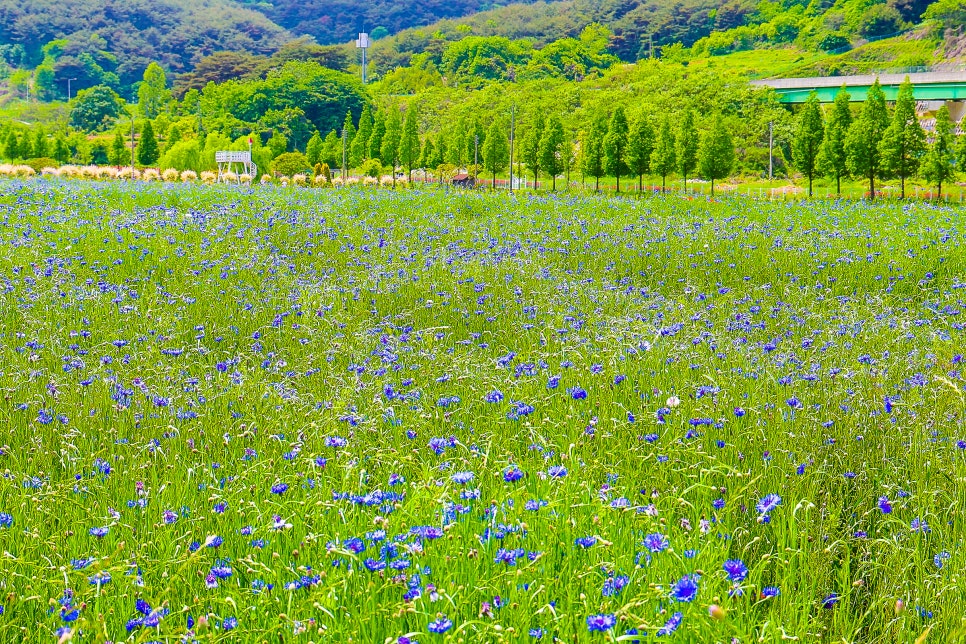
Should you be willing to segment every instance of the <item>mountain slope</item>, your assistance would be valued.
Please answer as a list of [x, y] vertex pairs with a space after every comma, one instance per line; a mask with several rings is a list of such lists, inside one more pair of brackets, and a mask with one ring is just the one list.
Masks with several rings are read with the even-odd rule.
[[[323, 4], [296, 0], [275, 0], [271, 2], [236, 0], [239, 4], [256, 9], [281, 26], [299, 35], [310, 35], [320, 44], [339, 44], [354, 40], [362, 29], [379, 36], [397, 33], [408, 28], [425, 26], [443, 19], [464, 17], [507, 4], [511, 0], [372, 0], [365, 2], [358, 0], [329, 0]], [[533, 0], [516, 0], [525, 4]]]
[[230, 0], [0, 0], [0, 52], [9, 64], [19, 67], [31, 67], [44, 63], [46, 58], [58, 79], [78, 78], [75, 88], [105, 82], [104, 74], [116, 74], [115, 84], [124, 87], [136, 82], [151, 61], [157, 61], [171, 73], [189, 70], [197, 59], [218, 50], [248, 51], [258, 54], [271, 53], [291, 38], [286, 32], [259, 13], [239, 6]]

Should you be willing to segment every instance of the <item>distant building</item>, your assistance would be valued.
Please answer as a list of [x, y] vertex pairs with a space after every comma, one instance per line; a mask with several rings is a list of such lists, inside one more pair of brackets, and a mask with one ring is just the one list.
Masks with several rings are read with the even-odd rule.
[[475, 179], [472, 175], [464, 174], [457, 174], [452, 179], [452, 184], [454, 187], [469, 188], [475, 188]]

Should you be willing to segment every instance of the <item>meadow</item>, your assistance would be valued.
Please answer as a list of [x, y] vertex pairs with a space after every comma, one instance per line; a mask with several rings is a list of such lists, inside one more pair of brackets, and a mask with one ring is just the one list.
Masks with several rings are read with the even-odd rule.
[[245, 188], [34, 180], [0, 183], [0, 642], [614, 642], [943, 642], [963, 639], [966, 441], [963, 356], [966, 218], [959, 208], [920, 203], [769, 201], [743, 197], [516, 195], [408, 190]]

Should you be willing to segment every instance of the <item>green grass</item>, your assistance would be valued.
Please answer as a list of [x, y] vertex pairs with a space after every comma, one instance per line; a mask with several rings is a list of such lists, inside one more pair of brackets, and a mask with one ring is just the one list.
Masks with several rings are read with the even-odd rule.
[[[398, 642], [520, 642], [542, 628], [542, 641], [613, 642], [634, 627], [642, 633], [619, 641], [908, 642], [932, 627], [928, 641], [962, 641], [965, 486], [962, 291], [966, 265], [963, 211], [919, 203], [775, 202], [739, 197], [519, 195], [411, 190], [313, 190], [36, 181], [0, 183], [0, 435], [4, 476], [0, 483], [2, 641], [49, 642], [65, 626], [81, 641]], [[700, 576], [694, 601], [675, 601], [669, 593], [686, 574]], [[587, 618], [612, 614], [618, 626], [604, 633], [588, 632]], [[730, 581], [722, 564], [739, 558], [749, 570], [741, 581]], [[654, 634], [678, 611], [681, 626], [667, 639]], [[650, 553], [644, 537], [665, 534], [669, 548]], [[769, 493], [782, 503], [765, 514], [755, 506]], [[444, 614], [453, 626], [442, 635], [427, 632]], [[621, 592], [606, 594], [610, 577], [627, 581]], [[512, 566], [499, 561], [518, 548], [524, 553]], [[511, 465], [524, 477], [504, 480]]]

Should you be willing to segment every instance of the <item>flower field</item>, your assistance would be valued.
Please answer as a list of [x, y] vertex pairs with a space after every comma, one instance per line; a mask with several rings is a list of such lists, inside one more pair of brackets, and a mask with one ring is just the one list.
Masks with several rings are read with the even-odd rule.
[[427, 191], [306, 190], [53, 181], [0, 183], [0, 641], [151, 642], [780, 642], [941, 642], [964, 637], [966, 508], [963, 350], [966, 219], [961, 211], [924, 204], [774, 203], [745, 199], [534, 197]]

